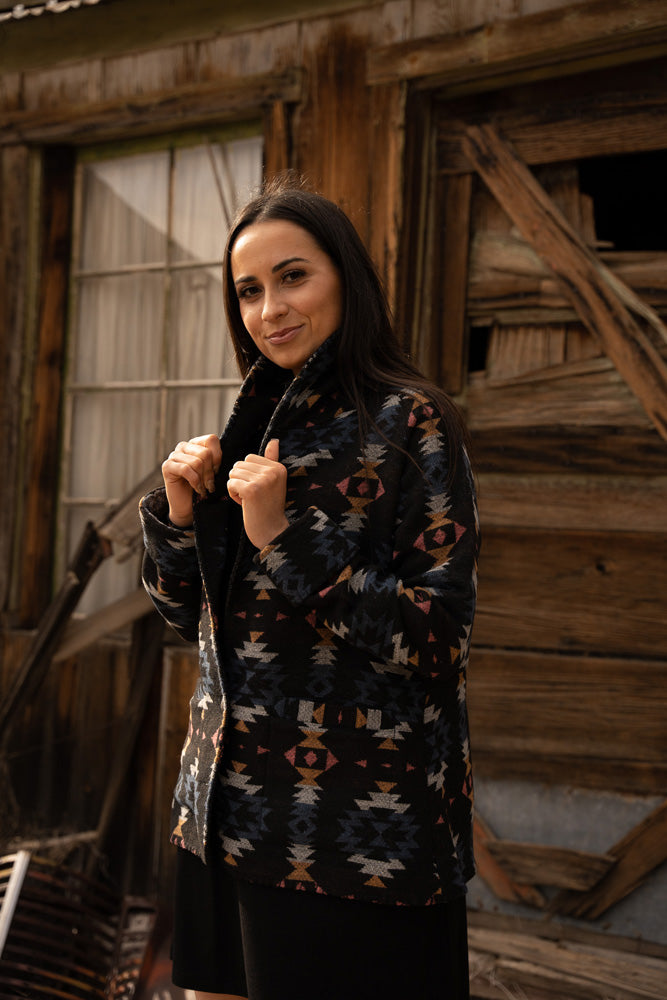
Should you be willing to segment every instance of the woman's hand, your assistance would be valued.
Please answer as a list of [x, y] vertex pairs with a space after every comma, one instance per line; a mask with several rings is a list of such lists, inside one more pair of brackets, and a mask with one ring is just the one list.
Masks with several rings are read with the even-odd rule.
[[261, 550], [288, 526], [285, 510], [287, 470], [279, 461], [279, 440], [273, 439], [267, 445], [264, 456], [250, 454], [242, 461], [236, 462], [230, 472], [227, 487], [230, 497], [242, 506], [245, 531], [252, 544]]
[[205, 496], [214, 489], [214, 477], [221, 464], [222, 456], [219, 438], [213, 434], [193, 438], [186, 442], [180, 442], [161, 466], [169, 505], [169, 516], [172, 523], [179, 527], [191, 527], [193, 520], [193, 493]]

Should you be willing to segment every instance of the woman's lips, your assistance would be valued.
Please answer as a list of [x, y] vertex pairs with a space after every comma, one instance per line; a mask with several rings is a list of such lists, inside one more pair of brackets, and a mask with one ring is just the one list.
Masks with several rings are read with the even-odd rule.
[[280, 345], [290, 341], [296, 334], [300, 328], [300, 326], [295, 326], [293, 327], [285, 328], [269, 335], [266, 339], [273, 345]]

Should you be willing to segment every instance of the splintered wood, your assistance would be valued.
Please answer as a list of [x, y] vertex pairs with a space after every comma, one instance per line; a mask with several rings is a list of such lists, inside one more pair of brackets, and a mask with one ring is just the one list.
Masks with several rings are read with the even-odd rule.
[[471, 997], [487, 1000], [639, 1000], [665, 1000], [667, 979], [667, 960], [573, 941], [551, 940], [536, 934], [511, 932], [472, 926], [469, 931], [470, 977]]

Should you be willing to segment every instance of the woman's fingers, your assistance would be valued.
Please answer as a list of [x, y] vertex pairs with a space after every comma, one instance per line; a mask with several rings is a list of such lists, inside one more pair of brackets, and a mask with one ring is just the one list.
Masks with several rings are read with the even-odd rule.
[[205, 435], [188, 440], [179, 442], [162, 465], [162, 470], [170, 511], [170, 519], [179, 526], [189, 526], [192, 522], [192, 509], [193, 491], [202, 496], [213, 491], [215, 474], [220, 466], [222, 458], [219, 438], [215, 435]]
[[[268, 457], [250, 454], [243, 460], [235, 463], [230, 472], [227, 486], [230, 497], [243, 507], [244, 526], [248, 537], [255, 546], [261, 549], [286, 527], [285, 507], [287, 471], [284, 465]], [[271, 442], [266, 454], [278, 454], [278, 442]]]

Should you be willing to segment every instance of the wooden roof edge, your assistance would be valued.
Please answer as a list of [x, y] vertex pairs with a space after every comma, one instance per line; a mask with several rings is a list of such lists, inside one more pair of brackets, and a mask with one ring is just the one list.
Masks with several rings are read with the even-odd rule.
[[302, 100], [304, 72], [298, 65], [276, 73], [264, 73], [241, 77], [227, 77], [216, 80], [184, 85], [165, 91], [153, 92], [136, 97], [93, 102], [78, 106], [66, 105], [51, 109], [14, 110], [0, 113], [0, 146], [21, 142], [46, 142], [64, 140], [90, 142], [118, 132], [123, 133], [129, 127], [144, 124], [148, 127], [177, 127], [180, 122], [193, 127], [208, 120], [221, 121], [228, 115], [248, 114], [278, 100], [295, 104]]
[[424, 80], [427, 84], [436, 77], [440, 83], [461, 81], [475, 77], [488, 77], [545, 65], [559, 65], [559, 74], [565, 61], [575, 63], [601, 55], [616, 56], [619, 61], [628, 62], [632, 50], [642, 50], [659, 46], [667, 51], [667, 8], [662, 0], [588, 0], [563, 7], [485, 24], [459, 33], [407, 40], [372, 49], [367, 56], [367, 83], [374, 85], [400, 80]]

